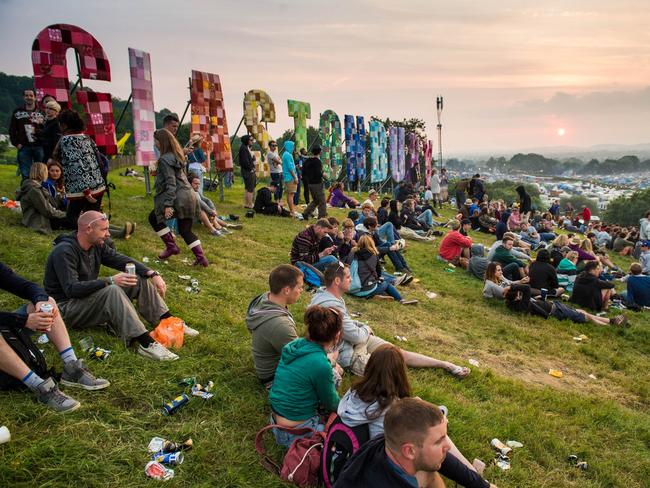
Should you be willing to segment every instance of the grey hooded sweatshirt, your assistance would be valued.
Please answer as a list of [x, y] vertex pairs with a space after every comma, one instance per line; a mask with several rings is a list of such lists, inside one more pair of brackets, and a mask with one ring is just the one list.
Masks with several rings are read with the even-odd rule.
[[341, 313], [343, 318], [343, 323], [342, 340], [339, 346], [339, 353], [338, 362], [341, 367], [346, 368], [350, 366], [352, 359], [354, 346], [358, 344], [363, 344], [368, 342], [370, 335], [370, 329], [368, 325], [352, 319], [347, 310], [344, 299], [336, 297], [324, 288], [320, 288], [315, 294], [312, 299], [310, 305], [318, 305], [335, 309]]
[[280, 360], [283, 347], [298, 337], [294, 320], [290, 312], [285, 308], [269, 300], [269, 293], [264, 293], [254, 298], [249, 305], [246, 318], [247, 327], [252, 334], [252, 355], [257, 377], [265, 383], [273, 380], [277, 366]]
[[384, 423], [385, 411], [380, 412], [378, 402], [368, 403], [362, 400], [353, 389], [349, 389], [339, 403], [337, 413], [345, 425], [352, 427], [368, 424], [370, 439], [374, 438], [384, 433]]

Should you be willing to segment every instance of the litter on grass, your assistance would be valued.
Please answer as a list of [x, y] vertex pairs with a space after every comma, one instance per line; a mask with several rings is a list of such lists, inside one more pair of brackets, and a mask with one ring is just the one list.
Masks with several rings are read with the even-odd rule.
[[150, 259], [149, 258], [145, 256], [146, 257], [142, 257], [142, 262], [145, 263], [149, 263]]
[[553, 369], [549, 369], [548, 374], [556, 378], [561, 378], [563, 377], [563, 373], [559, 370]]
[[427, 291], [426, 294], [427, 298], [432, 299], [438, 298], [436, 297], [438, 296], [435, 292], [431, 291]]
[[479, 361], [474, 359], [469, 359], [468, 361], [470, 365], [477, 367], [481, 366], [480, 365]]
[[191, 389], [192, 395], [203, 399], [204, 400], [208, 400], [214, 396], [214, 395], [210, 392], [214, 386], [214, 382], [210, 381], [205, 385], [198, 384], [193, 385]]
[[167, 468], [158, 462], [154, 461], [151, 461], [146, 464], [145, 469], [145, 473], [147, 477], [164, 481], [166, 481], [174, 477], [174, 469]]
[[507, 446], [514, 449], [521, 448], [523, 447], [523, 444], [517, 441], [513, 440], [509, 440], [505, 442]]
[[588, 376], [590, 379], [597, 380], [598, 378], [593, 374], [589, 374]]
[[404, 342], [408, 341], [407, 340], [407, 338], [405, 336], [395, 335], [394, 338], [399, 341]]
[[42, 335], [38, 337], [37, 342], [39, 344], [45, 344], [49, 343], [49, 339], [47, 335], [46, 334], [42, 334]]

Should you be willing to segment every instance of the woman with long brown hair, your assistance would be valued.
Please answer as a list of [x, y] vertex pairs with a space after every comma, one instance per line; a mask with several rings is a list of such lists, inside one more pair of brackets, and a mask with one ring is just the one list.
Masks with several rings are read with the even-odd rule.
[[[343, 423], [351, 428], [367, 424], [369, 429], [369, 438], [372, 439], [384, 433], [384, 418], [392, 403], [396, 400], [412, 396], [410, 384], [408, 378], [406, 364], [400, 349], [391, 344], [384, 344], [372, 352], [365, 369], [364, 376], [360, 379], [348, 390], [339, 403], [337, 413]], [[439, 473], [462, 486], [486, 488], [492, 486], [480, 476], [473, 467], [452, 442], [452, 446], [441, 466]], [[426, 473], [418, 473], [417, 477], [421, 486], [429, 486]]]
[[195, 217], [199, 216], [199, 204], [194, 191], [188, 181], [185, 169], [185, 156], [183, 150], [172, 133], [165, 129], [159, 129], [154, 134], [155, 145], [160, 152], [155, 180], [154, 208], [149, 216], [149, 221], [153, 229], [165, 244], [166, 248], [159, 256], [160, 260], [181, 253], [170, 229], [165, 222], [173, 217], [177, 219], [179, 233], [196, 257], [195, 264], [207, 267], [209, 263], [204, 254], [200, 241], [192, 231], [192, 225]]

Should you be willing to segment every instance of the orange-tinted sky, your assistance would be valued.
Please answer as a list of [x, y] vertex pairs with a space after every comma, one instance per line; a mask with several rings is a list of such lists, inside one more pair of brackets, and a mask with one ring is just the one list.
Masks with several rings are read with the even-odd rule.
[[[251, 87], [265, 89], [275, 101], [278, 118], [269, 131], [276, 136], [293, 124], [287, 113], [286, 98], [311, 102], [313, 126], [322, 110], [333, 109], [336, 113], [397, 118], [420, 117], [426, 120], [429, 136], [435, 136], [435, 95], [442, 94], [446, 100], [443, 116], [445, 151], [504, 150], [557, 145], [585, 146], [606, 143], [629, 144], [650, 142], [650, 9], [646, 0], [591, 1], [391, 1], [210, 1], [86, 1], [0, 0], [0, 70], [13, 74], [32, 74], [30, 52], [32, 40], [45, 25], [59, 22], [75, 24], [89, 31], [103, 44], [111, 63], [113, 80], [110, 84], [98, 82], [89, 85], [127, 99], [130, 88], [127, 47], [135, 47], [152, 53], [155, 108], [168, 107], [181, 113], [188, 98], [187, 79], [192, 68], [220, 74], [231, 130], [240, 119], [242, 94]], [[565, 136], [558, 136], [558, 128], [565, 128]]]

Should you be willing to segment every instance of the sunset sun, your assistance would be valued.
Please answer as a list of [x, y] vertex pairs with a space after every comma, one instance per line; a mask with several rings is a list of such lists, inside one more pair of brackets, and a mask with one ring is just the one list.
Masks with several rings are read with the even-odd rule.
[[557, 135], [560, 136], [564, 136], [566, 132], [564, 128], [558, 128], [557, 131]]

